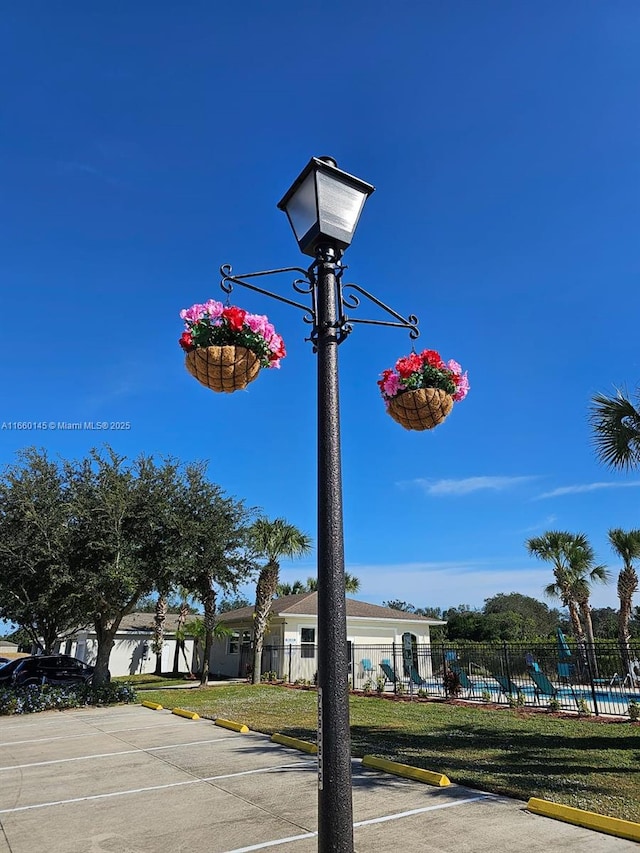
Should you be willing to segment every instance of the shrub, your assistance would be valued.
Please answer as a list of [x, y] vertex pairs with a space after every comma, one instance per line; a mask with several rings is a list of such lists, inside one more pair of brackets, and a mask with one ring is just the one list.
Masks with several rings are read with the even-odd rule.
[[631, 700], [629, 703], [629, 716], [631, 721], [636, 721], [640, 720], [640, 704], [635, 700]]
[[591, 711], [588, 705], [586, 700], [584, 698], [580, 698], [577, 702], [578, 715], [589, 716], [591, 715]]
[[549, 700], [548, 709], [551, 712], [558, 712], [561, 706], [559, 700], [556, 698], [552, 698]]
[[49, 710], [62, 710], [75, 707], [106, 705], [135, 702], [137, 697], [134, 688], [125, 682], [111, 682], [101, 687], [94, 687], [83, 684], [60, 686], [54, 686], [46, 684], [14, 688], [0, 688], [0, 715], [7, 715], [33, 713]]

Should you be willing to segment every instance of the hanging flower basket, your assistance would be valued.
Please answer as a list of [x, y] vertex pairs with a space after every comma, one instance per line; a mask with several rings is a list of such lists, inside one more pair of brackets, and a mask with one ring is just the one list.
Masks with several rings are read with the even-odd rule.
[[203, 304], [196, 304], [179, 312], [186, 329], [178, 342], [186, 354], [186, 368], [192, 376], [211, 390], [228, 393], [243, 389], [258, 376], [261, 368], [279, 368], [281, 359], [286, 355], [284, 343], [266, 316], [251, 314], [235, 306], [226, 306], [212, 299]]
[[426, 388], [413, 391], [406, 391], [389, 401], [388, 412], [393, 419], [406, 429], [419, 431], [433, 428], [444, 421], [453, 408], [453, 397], [440, 389]]
[[190, 374], [205, 386], [215, 391], [228, 393], [243, 389], [258, 376], [261, 367], [259, 357], [249, 349], [230, 345], [225, 346], [213, 346], [190, 350], [186, 355], [186, 367]]
[[426, 350], [419, 354], [413, 353], [398, 360], [394, 369], [384, 370], [378, 383], [389, 414], [394, 420], [408, 430], [420, 431], [433, 428], [444, 421], [451, 411], [454, 403], [465, 398], [469, 389], [467, 373], [463, 373], [459, 364], [451, 359], [446, 364], [435, 350]]

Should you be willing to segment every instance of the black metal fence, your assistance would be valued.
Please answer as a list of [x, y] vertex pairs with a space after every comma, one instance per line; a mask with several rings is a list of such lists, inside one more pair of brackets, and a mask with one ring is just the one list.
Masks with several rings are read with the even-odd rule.
[[[350, 682], [353, 689], [368, 692], [386, 692], [432, 698], [456, 697], [478, 702], [506, 704], [513, 706], [537, 706], [560, 710], [571, 710], [586, 714], [628, 716], [640, 715], [640, 643], [632, 645], [624, 655], [616, 643], [599, 642], [593, 647], [561, 646], [557, 643], [454, 643], [427, 645], [406, 642], [386, 645], [350, 645]], [[263, 677], [282, 679], [291, 683], [314, 684], [317, 678], [317, 647], [287, 645], [280, 647], [265, 647], [262, 662]]]

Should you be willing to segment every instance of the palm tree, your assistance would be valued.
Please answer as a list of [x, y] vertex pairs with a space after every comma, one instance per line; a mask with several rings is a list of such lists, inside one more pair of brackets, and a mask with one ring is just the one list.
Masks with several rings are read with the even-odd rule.
[[633, 596], [638, 588], [638, 576], [632, 560], [640, 558], [640, 528], [627, 531], [617, 528], [609, 530], [608, 535], [609, 541], [613, 549], [623, 562], [623, 567], [620, 571], [617, 583], [617, 590], [620, 606], [618, 620], [618, 635], [620, 650], [624, 665], [625, 672], [629, 671], [631, 658], [629, 649], [630, 639], [629, 621], [631, 617]]
[[303, 582], [299, 580], [295, 580], [292, 584], [288, 583], [278, 583], [276, 593], [277, 597], [280, 597], [308, 592], [309, 591]]
[[[345, 592], [356, 593], [360, 590], [360, 581], [358, 577], [345, 571], [344, 575], [345, 581]], [[310, 592], [314, 592], [318, 590], [318, 581], [317, 577], [308, 577], [306, 583], [303, 587], [303, 591]], [[301, 582], [295, 581], [296, 585]]]
[[555, 581], [545, 588], [545, 594], [550, 597], [559, 598], [568, 609], [573, 631], [579, 644], [584, 644], [584, 633], [580, 618], [579, 609], [571, 591], [569, 565], [567, 557], [567, 550], [573, 538], [573, 534], [557, 531], [549, 531], [541, 536], [528, 539], [525, 544], [529, 553], [538, 558], [553, 565]]
[[[593, 438], [597, 454], [600, 460], [611, 467], [626, 470], [640, 466], [640, 409], [627, 398], [619, 388], [613, 398], [599, 393], [593, 396], [590, 412], [590, 421], [594, 434]], [[640, 404], [640, 395], [636, 401]]]
[[585, 534], [574, 534], [558, 531], [549, 531], [539, 537], [534, 537], [526, 541], [528, 552], [554, 566], [554, 582], [545, 587], [545, 594], [561, 600], [564, 605], [568, 607], [572, 625], [579, 646], [584, 652], [586, 631], [587, 653], [593, 677], [597, 676], [597, 663], [594, 648], [594, 639], [590, 605], [589, 601], [592, 582], [605, 582], [609, 579], [607, 569], [601, 565], [595, 565], [595, 554]]
[[249, 527], [249, 537], [254, 549], [266, 559], [266, 563], [260, 570], [256, 588], [256, 598], [254, 612], [254, 654], [252, 680], [254, 684], [260, 684], [262, 654], [264, 639], [273, 598], [277, 591], [279, 576], [279, 561], [282, 556], [291, 558], [305, 555], [311, 551], [312, 541], [310, 537], [280, 517], [270, 521], [266, 518], [259, 518]]

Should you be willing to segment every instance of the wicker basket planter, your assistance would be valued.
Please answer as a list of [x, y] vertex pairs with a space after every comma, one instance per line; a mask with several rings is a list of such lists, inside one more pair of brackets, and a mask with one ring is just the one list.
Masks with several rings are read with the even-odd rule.
[[453, 408], [453, 397], [442, 389], [428, 388], [403, 392], [389, 401], [388, 412], [392, 418], [406, 429], [420, 431], [433, 428], [444, 421]]
[[186, 367], [190, 374], [204, 385], [214, 391], [230, 393], [237, 390], [242, 390], [257, 377], [261, 367], [259, 357], [250, 350], [240, 346], [227, 345], [193, 349], [186, 354]]

